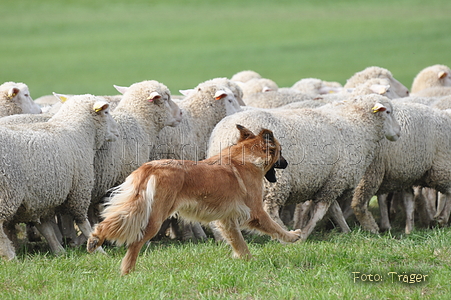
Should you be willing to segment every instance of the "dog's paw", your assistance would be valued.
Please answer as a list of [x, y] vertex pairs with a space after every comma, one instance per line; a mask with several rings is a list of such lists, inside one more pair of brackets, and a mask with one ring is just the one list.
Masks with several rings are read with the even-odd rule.
[[290, 242], [295, 242], [301, 239], [302, 233], [301, 229], [297, 229], [295, 230], [291, 230], [290, 232], [293, 236], [293, 240]]
[[87, 244], [87, 251], [90, 253], [94, 252], [98, 247], [99, 241], [100, 240], [96, 237], [92, 237], [92, 236], [88, 239]]

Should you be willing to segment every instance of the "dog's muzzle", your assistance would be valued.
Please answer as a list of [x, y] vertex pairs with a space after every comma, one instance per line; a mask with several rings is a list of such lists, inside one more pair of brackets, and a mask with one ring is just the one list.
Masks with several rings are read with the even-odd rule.
[[281, 169], [285, 169], [288, 165], [288, 163], [283, 156], [280, 155], [279, 159], [275, 162], [275, 163], [268, 171], [265, 175], [265, 177], [268, 181], [273, 183], [277, 181], [276, 175], [275, 168]]

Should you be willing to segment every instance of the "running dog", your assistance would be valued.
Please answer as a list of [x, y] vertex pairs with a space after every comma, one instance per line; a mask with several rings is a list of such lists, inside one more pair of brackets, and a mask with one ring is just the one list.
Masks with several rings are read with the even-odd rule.
[[129, 247], [121, 265], [121, 275], [129, 274], [134, 268], [140, 251], [145, 242], [157, 234], [164, 220], [175, 213], [185, 219], [206, 223], [215, 221], [224, 238], [232, 246], [234, 257], [248, 259], [252, 257], [240, 230], [242, 228], [255, 229], [283, 242], [294, 242], [300, 238], [301, 230], [287, 231], [271, 219], [263, 208], [263, 181], [265, 176], [271, 183], [276, 181], [275, 168], [287, 168], [287, 162], [281, 155], [281, 146], [269, 129], [262, 129], [257, 136], [241, 125], [236, 125], [241, 134], [237, 144], [223, 150], [220, 154], [201, 161], [161, 160], [152, 161], [144, 164], [128, 176], [125, 181], [113, 191], [113, 195], [103, 213], [104, 220], [96, 226], [87, 243], [87, 251], [92, 252], [106, 240], [114, 241], [119, 245], [125, 244]]

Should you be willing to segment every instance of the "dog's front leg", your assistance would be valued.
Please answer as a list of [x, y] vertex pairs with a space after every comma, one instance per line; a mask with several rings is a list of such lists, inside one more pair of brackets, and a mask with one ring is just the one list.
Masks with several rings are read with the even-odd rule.
[[287, 231], [280, 225], [273, 220], [263, 208], [255, 208], [251, 213], [251, 217], [247, 225], [249, 228], [259, 230], [259, 231], [268, 235], [275, 239], [277, 239], [282, 242], [290, 243], [299, 240], [301, 236], [301, 230]]
[[252, 256], [245, 241], [241, 232], [240, 228], [237, 223], [235, 219], [228, 219], [224, 220], [219, 220], [215, 223], [220, 231], [225, 240], [230, 244], [233, 250], [233, 256], [236, 258], [250, 259]]

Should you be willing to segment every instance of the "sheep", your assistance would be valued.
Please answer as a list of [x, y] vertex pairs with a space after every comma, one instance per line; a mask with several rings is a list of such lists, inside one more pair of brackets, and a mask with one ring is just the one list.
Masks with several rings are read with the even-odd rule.
[[262, 78], [260, 74], [254, 71], [250, 70], [244, 70], [246, 71], [241, 71], [233, 75], [231, 78], [232, 81], [236, 81], [244, 83], [252, 79], [258, 79]]
[[30, 96], [29, 89], [27, 85], [23, 83], [5, 82], [0, 87], [0, 118], [6, 116], [17, 114], [39, 114], [42, 112], [40, 106], [34, 102]]
[[451, 94], [451, 86], [441, 86], [437, 87], [432, 87], [426, 88], [415, 93], [415, 96], [424, 97], [437, 97], [450, 96]]
[[[241, 83], [239, 83], [235, 81], [230, 80], [224, 77], [222, 78], [223, 77], [219, 78], [215, 78], [204, 82], [201, 84], [214, 84], [221, 85], [226, 87], [232, 91], [233, 95], [240, 106], [244, 106], [246, 105], [243, 100], [243, 92], [240, 86]], [[184, 90], [179, 90], [183, 96], [187, 97], [188, 96], [189, 96], [191, 92], [194, 92], [196, 88], [192, 89]]]
[[[265, 208], [274, 220], [283, 225], [279, 217], [279, 208], [286, 204], [298, 203], [313, 200], [317, 203], [314, 216], [303, 230], [301, 239], [305, 240], [313, 230], [315, 225], [324, 215], [330, 206], [337, 213], [341, 213], [337, 200], [351, 193], [360, 180], [373, 158], [374, 152], [383, 136], [396, 141], [400, 128], [396, 121], [392, 116], [392, 105], [388, 98], [378, 95], [367, 95], [352, 98], [345, 102], [329, 104], [315, 109], [278, 110], [247, 110], [224, 118], [213, 130], [209, 143], [208, 156], [213, 156], [229, 145], [235, 143], [238, 137], [234, 134], [233, 125], [240, 124], [251, 130], [257, 130], [264, 127], [270, 129], [278, 136], [282, 146], [282, 151], [289, 164], [288, 168], [277, 174], [278, 182], [274, 184], [266, 183]], [[340, 226], [348, 231], [349, 227], [342, 216], [336, 216]]]
[[[451, 119], [449, 112], [437, 110], [424, 105], [413, 103], [400, 103], [393, 101], [395, 115], [401, 126], [401, 138], [395, 143], [389, 143], [382, 141], [377, 151], [376, 158], [366, 171], [354, 194], [351, 205], [355, 215], [363, 228], [375, 233], [379, 232], [379, 228], [367, 208], [369, 201], [373, 195], [383, 195], [397, 191], [403, 191], [406, 203], [413, 203], [413, 193], [412, 186], [418, 186], [434, 188], [449, 197], [451, 190]], [[409, 205], [407, 213], [406, 232], [410, 233], [413, 226], [413, 205]], [[384, 215], [381, 224], [381, 229], [389, 229], [388, 217]], [[384, 199], [379, 199], [382, 213], [386, 211]], [[437, 216], [442, 222], [447, 216]]]
[[305, 78], [296, 82], [291, 88], [302, 93], [316, 96], [317, 95], [333, 93], [339, 92], [342, 88], [340, 84], [335, 82], [327, 82], [320, 79], [314, 78]]
[[119, 128], [119, 140], [106, 144], [97, 152], [94, 162], [96, 167], [95, 180], [95, 187], [92, 191], [92, 197], [91, 210], [102, 201], [104, 196], [109, 189], [123, 182], [128, 175], [149, 159], [152, 150], [157, 143], [157, 135], [166, 126], [178, 126], [182, 119], [182, 113], [179, 107], [172, 101], [169, 89], [163, 84], [153, 79], [135, 83], [128, 87], [114, 86], [123, 96], [116, 108], [111, 114], [113, 118], [117, 123]]
[[414, 79], [412, 85], [411, 92], [415, 94], [424, 89], [432, 87], [445, 86], [451, 86], [451, 70], [448, 66], [444, 65], [436, 64], [437, 65], [430, 66], [425, 68], [418, 73]]
[[389, 80], [391, 88], [400, 97], [405, 97], [409, 95], [408, 89], [397, 80], [393, 77], [392, 73], [388, 70], [380, 67], [373, 66], [367, 68], [362, 71], [356, 73], [350, 78], [349, 78], [343, 88], [354, 88], [370, 79], [375, 78], [385, 78]]
[[53, 217], [56, 211], [63, 211], [72, 214], [83, 234], [89, 236], [91, 228], [87, 219], [87, 213], [90, 202], [90, 194], [94, 184], [94, 159], [95, 153], [105, 142], [117, 139], [117, 125], [110, 116], [108, 103], [101, 98], [90, 95], [75, 96], [64, 104], [59, 112], [52, 117], [48, 122], [31, 124], [7, 125], [0, 126], [0, 151], [1, 155], [0, 172], [0, 255], [9, 261], [15, 257], [15, 252], [10, 240], [6, 236], [3, 230], [3, 223], [33, 222], [46, 238], [52, 250], [56, 253], [65, 251], [58, 242], [48, 221], [48, 217]]
[[313, 108], [321, 106], [325, 104], [330, 103], [336, 101], [342, 101], [356, 96], [372, 94], [378, 94], [386, 97], [390, 99], [395, 99], [400, 97], [395, 92], [390, 86], [389, 80], [384, 78], [372, 78], [354, 88], [342, 89], [340, 92], [318, 96], [310, 100], [306, 100], [285, 105], [280, 107], [283, 109], [311, 108]]
[[245, 101], [246, 105], [251, 107], [266, 108], [274, 108], [283, 106], [292, 103], [296, 103], [302, 101], [306, 101], [310, 100], [314, 97], [310, 95], [304, 94], [291, 89], [285, 89], [281, 92], [280, 89], [277, 91], [271, 91], [255, 93], [248, 95]]
[[271, 91], [277, 91], [278, 89], [278, 85], [273, 81], [269, 79], [263, 78], [254, 78], [244, 83], [240, 84], [240, 86], [243, 92], [243, 99], [246, 104], [246, 99], [252, 94]]
[[241, 110], [241, 108], [230, 90], [225, 86], [208, 81], [198, 85], [195, 89], [189, 96], [179, 103], [182, 112], [184, 117], [180, 125], [175, 128], [166, 127], [158, 135], [158, 148], [149, 159], [153, 159], [172, 158], [180, 160], [186, 159], [191, 160], [201, 160], [205, 158], [208, 139], [213, 128], [222, 118]]

